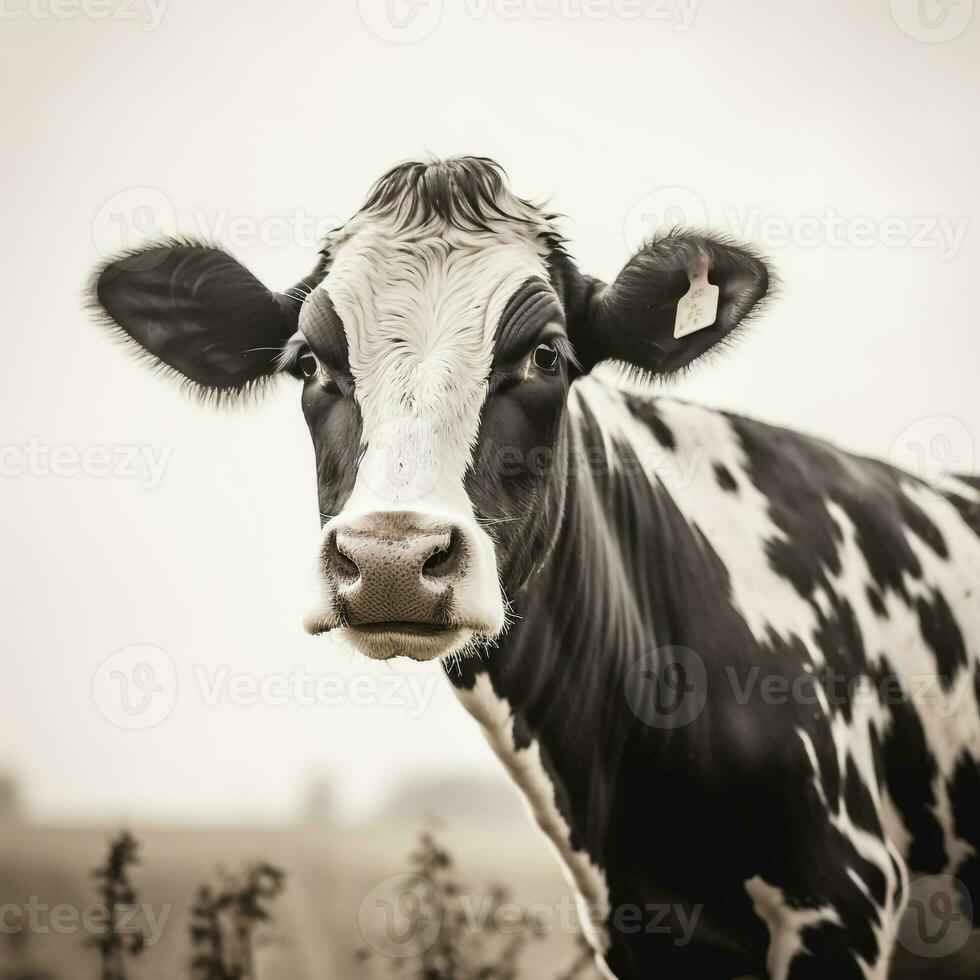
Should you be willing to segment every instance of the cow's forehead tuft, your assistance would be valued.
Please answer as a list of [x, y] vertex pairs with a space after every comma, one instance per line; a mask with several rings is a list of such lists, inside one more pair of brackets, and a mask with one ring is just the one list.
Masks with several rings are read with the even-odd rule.
[[444, 160], [417, 161], [400, 164], [387, 172], [376, 182], [362, 207], [340, 235], [372, 220], [380, 219], [398, 233], [405, 236], [435, 234], [450, 238], [473, 232], [511, 233], [540, 240], [545, 247], [557, 247], [563, 241], [555, 226], [555, 216], [512, 193], [501, 166], [488, 158], [472, 157], [457, 157]]

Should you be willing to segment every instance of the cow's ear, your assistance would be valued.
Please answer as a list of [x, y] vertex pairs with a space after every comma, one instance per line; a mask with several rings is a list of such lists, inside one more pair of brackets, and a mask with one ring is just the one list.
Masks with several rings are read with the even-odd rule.
[[197, 242], [170, 240], [147, 246], [115, 258], [96, 270], [91, 286], [93, 305], [106, 322], [132, 341], [156, 363], [170, 369], [210, 394], [221, 397], [247, 391], [278, 370], [277, 358], [289, 337], [296, 331], [302, 299], [325, 275], [324, 263], [287, 293], [272, 293], [242, 265], [219, 248]]
[[677, 231], [651, 242], [635, 254], [610, 286], [572, 272], [567, 266], [561, 273], [570, 336], [585, 371], [606, 360], [617, 361], [650, 374], [667, 375], [684, 368], [709, 349], [724, 340], [757, 309], [770, 288], [772, 277], [764, 261], [749, 248], [710, 236]]

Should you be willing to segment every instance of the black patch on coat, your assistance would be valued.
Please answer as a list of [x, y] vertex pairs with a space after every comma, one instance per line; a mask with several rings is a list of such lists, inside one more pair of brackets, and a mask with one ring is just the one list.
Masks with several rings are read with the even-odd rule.
[[[856, 826], [880, 837], [883, 832], [873, 799], [856, 766], [853, 756], [849, 755], [847, 761], [844, 799], [848, 814]], [[874, 894], [879, 905], [884, 904], [884, 881], [882, 878], [880, 894]]]
[[866, 588], [866, 595], [869, 603], [876, 615], [880, 618], [886, 618], [887, 612], [884, 602], [880, 593], [874, 586], [868, 585]]
[[934, 590], [930, 601], [920, 596], [916, 603], [916, 609], [923, 638], [936, 657], [938, 675], [943, 688], [948, 691], [958, 670], [967, 665], [967, 655], [962, 635], [948, 604], [942, 594]]
[[910, 603], [903, 576], [919, 579], [923, 575], [920, 564], [904, 535], [908, 530], [944, 559], [949, 556], [941, 534], [925, 513], [907, 498], [899, 481], [913, 479], [880, 462], [850, 455], [818, 440], [752, 420], [729, 415], [747, 457], [749, 478], [767, 500], [771, 519], [785, 533], [785, 540], [770, 543], [770, 561], [774, 569], [792, 582], [801, 595], [809, 599], [818, 586], [828, 587], [826, 570], [838, 574], [841, 531], [826, 507], [831, 501], [841, 508], [854, 526], [856, 542], [867, 564], [872, 582], [881, 594], [890, 590]]
[[637, 395], [624, 394], [624, 400], [630, 411], [646, 424], [659, 445], [668, 450], [673, 451], [676, 447], [676, 440], [673, 433], [658, 410], [654, 400]]
[[974, 924], [980, 925], [980, 767], [966, 752], [960, 756], [948, 785], [948, 789], [953, 818], [954, 830], [957, 836], [972, 846], [975, 853], [965, 859], [954, 871], [955, 876], [964, 884], [972, 899]]
[[713, 468], [716, 480], [720, 488], [729, 492], [737, 492], [738, 488], [737, 482], [728, 468], [723, 463], [715, 462]]
[[792, 962], [788, 974], [788, 980], [864, 980], [864, 975], [854, 958], [847, 932], [839, 925], [832, 923], [824, 923], [803, 930], [801, 938], [806, 951], [798, 953]]
[[846, 721], [850, 722], [852, 713], [851, 698], [861, 695], [861, 686], [867, 677], [864, 642], [856, 616], [850, 603], [846, 598], [832, 591], [829, 612], [814, 603], [817, 626], [814, 638], [826, 661], [825, 675], [830, 694], [831, 707], [841, 712]]
[[[963, 495], [950, 491], [946, 493], [947, 499], [955, 506], [965, 524], [978, 536], [980, 536], [980, 502], [968, 499]], [[958, 479], [964, 483], [980, 491], [980, 477], [958, 475]]]
[[[932, 786], [939, 769], [926, 741], [925, 734], [915, 706], [908, 698], [887, 705], [892, 720], [883, 736], [882, 755], [885, 782], [890, 796], [912, 838], [907, 858], [910, 867], [920, 872], [933, 874], [941, 872], [947, 861], [943, 830], [934, 812], [936, 801]], [[886, 660], [882, 659], [880, 677], [893, 676], [894, 672]]]

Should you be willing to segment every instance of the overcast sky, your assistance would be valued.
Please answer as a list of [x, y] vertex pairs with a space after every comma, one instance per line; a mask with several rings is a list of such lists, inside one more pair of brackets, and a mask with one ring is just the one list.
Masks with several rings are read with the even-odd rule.
[[[82, 311], [82, 285], [102, 251], [112, 251], [156, 230], [201, 234], [221, 241], [274, 288], [285, 288], [312, 268], [318, 232], [353, 212], [372, 181], [392, 163], [428, 152], [488, 154], [503, 163], [517, 192], [564, 212], [573, 253], [589, 273], [611, 277], [657, 220], [704, 223], [751, 242], [770, 255], [784, 282], [780, 297], [742, 343], [674, 388], [681, 395], [806, 429], [864, 453], [971, 467], [979, 428], [977, 283], [980, 270], [980, 24], [966, 21], [974, 0], [922, 23], [917, 0], [774, 5], [768, 0], [528, 0], [392, 3], [138, 0], [94, 20], [85, 0], [52, 9], [47, 0], [5, 0], [0, 28], [4, 128], [0, 391], [3, 676], [0, 685], [0, 768], [19, 774], [30, 810], [43, 818], [287, 819], [300, 807], [307, 779], [318, 772], [335, 781], [345, 813], [365, 814], [400, 781], [438, 773], [496, 773], [496, 763], [433, 666], [372, 665], [302, 633], [300, 622], [317, 523], [312, 453], [295, 386], [287, 383], [249, 409], [213, 412], [140, 367]], [[159, 716], [121, 711], [111, 696], [135, 659], [155, 672], [132, 675], [131, 710], [146, 696]]]

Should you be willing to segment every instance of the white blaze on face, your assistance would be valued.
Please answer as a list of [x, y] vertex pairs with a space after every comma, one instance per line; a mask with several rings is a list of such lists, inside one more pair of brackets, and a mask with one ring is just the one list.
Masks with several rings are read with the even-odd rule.
[[489, 232], [454, 233], [453, 238], [400, 235], [384, 219], [367, 217], [337, 248], [329, 274], [322, 283], [345, 330], [355, 395], [362, 417], [362, 458], [351, 495], [340, 516], [347, 520], [378, 511], [404, 510], [451, 521], [465, 529], [474, 547], [473, 566], [457, 594], [457, 601], [501, 629], [504, 612], [492, 542], [477, 524], [463, 481], [476, 444], [499, 321], [508, 300], [530, 276], [547, 277], [544, 246], [533, 234], [515, 229]]

